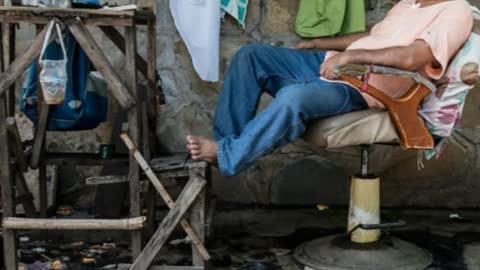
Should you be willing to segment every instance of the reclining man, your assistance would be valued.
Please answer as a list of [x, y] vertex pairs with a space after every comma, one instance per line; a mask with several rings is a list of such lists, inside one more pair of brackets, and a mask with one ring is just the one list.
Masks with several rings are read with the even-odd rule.
[[[469, 4], [464, 0], [401, 0], [390, 11], [385, 18], [367, 33], [357, 33], [342, 37], [323, 38], [300, 42], [294, 49], [255, 44], [245, 46], [236, 53], [226, 74], [222, 90], [218, 101], [213, 124], [215, 140], [194, 136], [187, 136], [187, 146], [194, 160], [204, 160], [216, 165], [222, 175], [235, 175], [246, 169], [264, 155], [296, 139], [304, 133], [309, 120], [370, 108], [385, 108], [378, 100], [335, 78], [334, 68], [339, 65], [351, 64], [380, 65], [419, 72], [432, 80], [438, 80], [444, 72], [451, 58], [467, 39], [472, 28], [473, 20]], [[369, 84], [393, 97], [399, 97], [414, 84], [409, 78], [380, 75], [371, 75]], [[264, 110], [256, 114], [260, 96], [264, 91], [275, 98]], [[316, 49], [315, 51], [302, 49]]]

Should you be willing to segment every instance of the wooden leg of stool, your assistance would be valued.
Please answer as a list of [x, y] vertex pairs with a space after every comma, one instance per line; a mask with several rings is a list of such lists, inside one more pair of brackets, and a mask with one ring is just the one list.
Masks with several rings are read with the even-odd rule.
[[[205, 234], [206, 212], [206, 187], [198, 196], [191, 208], [190, 218], [190, 222], [193, 229], [204, 245], [205, 241]], [[195, 246], [192, 243], [192, 258], [193, 266], [197, 266], [204, 267], [205, 263], [202, 257], [198, 252]], [[190, 168], [191, 177], [194, 175], [200, 175], [205, 178], [206, 172], [205, 168]]]
[[[3, 214], [3, 218], [15, 216], [15, 196], [13, 188], [13, 180], [10, 162], [9, 147], [7, 136], [6, 123], [6, 102], [4, 97], [0, 97], [0, 143], [3, 147], [0, 147], [0, 171], [1, 191]], [[8, 270], [12, 270], [17, 269], [17, 250], [16, 235], [14, 230], [9, 230], [3, 229], [3, 237], [5, 269]]]
[[160, 224], [157, 230], [133, 264], [130, 269], [133, 270], [146, 270], [150, 265], [175, 228], [180, 222], [184, 215], [198, 196], [203, 190], [206, 183], [205, 179], [197, 176], [190, 179], [178, 197], [177, 200], [167, 215]]
[[39, 167], [39, 203], [40, 217], [42, 218], [46, 218], [47, 216], [47, 209], [48, 205], [47, 198], [47, 168], [45, 164], [40, 164]]
[[25, 195], [29, 197], [30, 198], [22, 203], [25, 213], [27, 217], [33, 218], [37, 216], [37, 211], [33, 201], [33, 196], [28, 187], [26, 183], [25, 177], [21, 171], [17, 171], [16, 176], [16, 189], [18, 194], [16, 195], [21, 196], [25, 196]]
[[145, 202], [147, 213], [147, 219], [145, 231], [145, 239], [148, 241], [152, 236], [155, 231], [155, 211], [156, 195], [156, 191], [151, 182], [148, 186], [148, 190], [146, 195], [145, 198]]

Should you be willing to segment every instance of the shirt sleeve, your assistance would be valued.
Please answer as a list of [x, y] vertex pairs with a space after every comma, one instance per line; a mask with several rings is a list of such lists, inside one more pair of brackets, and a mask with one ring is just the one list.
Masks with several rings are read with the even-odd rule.
[[450, 60], [453, 56], [461, 47], [468, 38], [471, 32], [473, 24], [473, 20], [472, 11], [469, 5], [464, 3], [450, 7], [449, 7], [440, 12], [438, 16], [431, 22], [418, 38], [420, 40], [424, 40], [429, 46], [435, 58], [441, 66], [439, 67], [434, 67], [432, 63], [425, 66], [423, 71], [431, 78], [437, 80], [441, 78], [447, 67]]

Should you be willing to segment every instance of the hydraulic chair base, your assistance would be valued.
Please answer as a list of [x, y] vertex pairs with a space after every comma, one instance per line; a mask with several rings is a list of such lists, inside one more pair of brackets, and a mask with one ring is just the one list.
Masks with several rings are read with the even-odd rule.
[[401, 227], [406, 223], [402, 221], [395, 223], [384, 224], [380, 223], [380, 178], [368, 175], [368, 148], [362, 145], [361, 162], [361, 174], [351, 178], [351, 195], [348, 219], [348, 233], [320, 238], [300, 245], [295, 251], [294, 257], [307, 268], [318, 270], [414, 270], [424, 270], [432, 261], [432, 254], [410, 243], [393, 237], [381, 236], [381, 229]]
[[376, 242], [365, 244], [352, 243], [348, 235], [343, 234], [320, 238], [303, 244], [296, 249], [294, 255], [297, 260], [304, 265], [309, 268], [317, 270], [350, 270], [354, 269], [359, 270], [422, 270], [432, 263], [432, 255], [428, 252], [412, 244], [394, 237], [384, 237]]

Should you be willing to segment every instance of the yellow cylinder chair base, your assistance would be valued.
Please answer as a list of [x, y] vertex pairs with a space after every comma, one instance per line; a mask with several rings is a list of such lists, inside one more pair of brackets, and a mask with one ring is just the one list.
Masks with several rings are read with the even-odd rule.
[[380, 178], [373, 176], [353, 176], [351, 179], [351, 187], [347, 231], [351, 232], [351, 241], [355, 243], [369, 243], [378, 241], [380, 237], [380, 230], [365, 230], [360, 228], [354, 229], [360, 224], [380, 224]]

